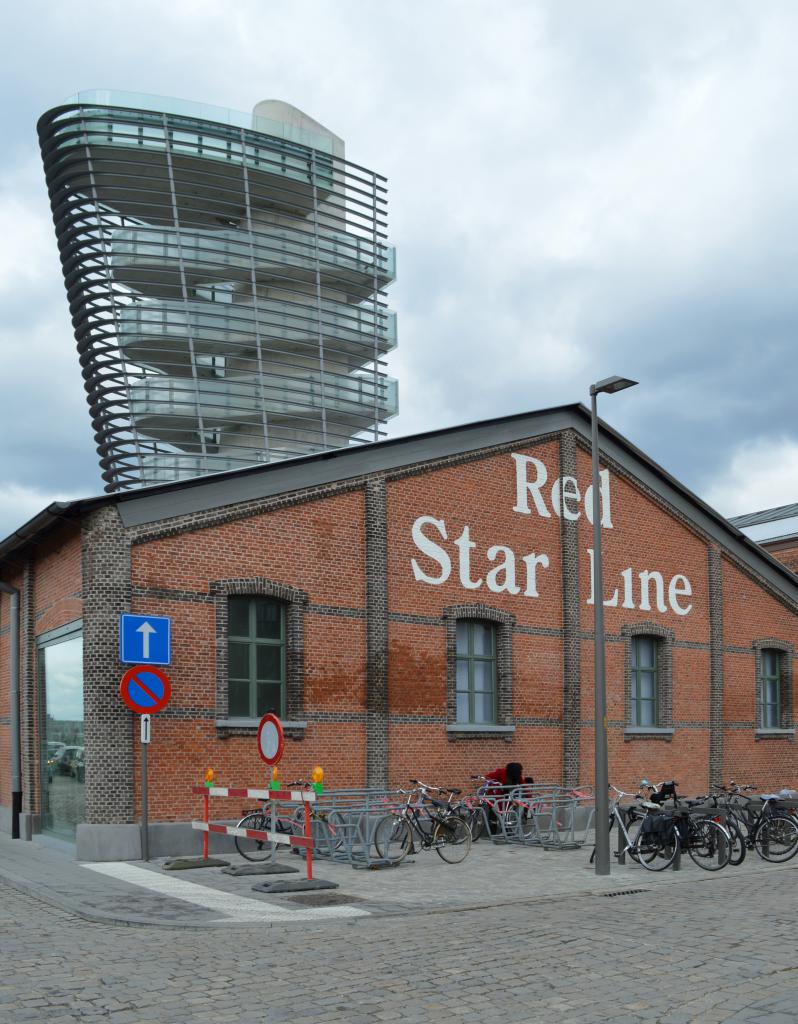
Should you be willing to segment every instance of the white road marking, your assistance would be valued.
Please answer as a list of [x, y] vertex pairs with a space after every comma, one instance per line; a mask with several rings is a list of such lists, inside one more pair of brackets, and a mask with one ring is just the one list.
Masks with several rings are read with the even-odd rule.
[[[171, 874], [163, 874], [125, 862], [82, 864], [85, 868], [146, 889], [161, 895], [177, 899], [214, 911], [224, 918], [240, 922], [266, 922], [285, 923], [293, 921], [314, 921], [332, 918], [368, 916], [369, 912], [361, 908], [346, 905], [314, 908], [285, 907], [207, 887], [175, 877]], [[248, 880], [255, 884], [257, 875]]]

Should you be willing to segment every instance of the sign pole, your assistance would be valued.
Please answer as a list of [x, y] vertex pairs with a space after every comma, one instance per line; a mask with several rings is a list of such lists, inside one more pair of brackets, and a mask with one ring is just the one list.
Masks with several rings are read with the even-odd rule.
[[141, 716], [141, 777], [142, 787], [141, 798], [142, 820], [141, 830], [142, 852], [142, 858], [145, 862], [149, 861], [148, 811], [148, 748], [150, 740], [150, 715], [146, 714]]

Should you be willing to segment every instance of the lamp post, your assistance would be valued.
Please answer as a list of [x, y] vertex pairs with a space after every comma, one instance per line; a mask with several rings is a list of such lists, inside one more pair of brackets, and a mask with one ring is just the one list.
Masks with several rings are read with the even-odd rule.
[[595, 718], [595, 842], [596, 846], [595, 875], [610, 875], [608, 772], [608, 758], [606, 712], [605, 640], [604, 624], [602, 547], [601, 542], [601, 514], [600, 494], [597, 395], [603, 393], [612, 394], [635, 385], [639, 382], [613, 375], [590, 386], [591, 408], [592, 491], [593, 535], [594, 563], [593, 569], [594, 637], [595, 680], [594, 684]]

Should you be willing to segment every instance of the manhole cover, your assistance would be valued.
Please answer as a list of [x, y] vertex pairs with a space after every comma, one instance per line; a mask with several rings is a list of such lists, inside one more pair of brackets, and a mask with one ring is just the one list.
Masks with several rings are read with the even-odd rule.
[[363, 898], [332, 892], [318, 892], [314, 893], [300, 894], [285, 897], [286, 901], [290, 901], [303, 906], [314, 907], [322, 907], [333, 906], [363, 902]]

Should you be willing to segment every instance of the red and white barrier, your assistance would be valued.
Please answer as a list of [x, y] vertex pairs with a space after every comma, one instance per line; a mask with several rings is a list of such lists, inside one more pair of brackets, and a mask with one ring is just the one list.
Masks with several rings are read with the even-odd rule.
[[[192, 821], [192, 829], [203, 831], [203, 857], [208, 859], [208, 833], [224, 834], [283, 844], [306, 849], [307, 879], [313, 880], [312, 859], [313, 841], [311, 832], [310, 811], [308, 804], [315, 802], [316, 796], [314, 790], [279, 790], [221, 787], [193, 786], [192, 793], [204, 796], [204, 815], [202, 821]], [[209, 820], [209, 800], [210, 796], [230, 797], [298, 803], [305, 805], [304, 822], [304, 835], [296, 836], [264, 830], [248, 829], [233, 826], [212, 824]]]

